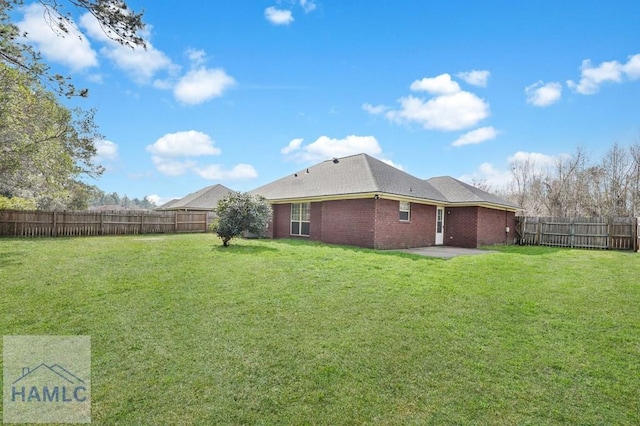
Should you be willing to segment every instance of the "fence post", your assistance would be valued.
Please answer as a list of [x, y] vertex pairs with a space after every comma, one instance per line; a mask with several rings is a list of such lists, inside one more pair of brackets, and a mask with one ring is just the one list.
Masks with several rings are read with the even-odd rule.
[[535, 237], [537, 245], [542, 245], [542, 241], [541, 237], [542, 233], [542, 224], [543, 222], [541, 217], [538, 217], [538, 219], [536, 225], [536, 233]]
[[613, 228], [614, 230], [613, 223], [613, 219], [614, 218], [610, 217], [607, 220], [607, 249], [611, 249], [613, 246]]
[[575, 238], [575, 222], [576, 218], [571, 218], [570, 227], [570, 248], [574, 248]]
[[178, 215], [179, 211], [177, 209], [174, 213], [174, 233], [177, 233], [178, 231]]
[[56, 211], [53, 211], [52, 220], [52, 236], [57, 236], [57, 218]]

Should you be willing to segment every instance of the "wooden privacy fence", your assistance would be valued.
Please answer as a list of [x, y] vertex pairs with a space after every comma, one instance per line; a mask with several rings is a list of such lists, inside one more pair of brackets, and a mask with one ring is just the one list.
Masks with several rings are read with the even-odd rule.
[[626, 217], [606, 218], [570, 218], [548, 217], [516, 217], [516, 224], [518, 243], [524, 245], [537, 245], [576, 248], [599, 249], [631, 250], [638, 251], [640, 225], [637, 218]]
[[34, 211], [22, 211], [0, 210], [0, 236], [34, 237], [67, 236], [112, 235], [192, 232], [206, 232], [208, 222], [211, 218], [211, 212], [201, 211]]

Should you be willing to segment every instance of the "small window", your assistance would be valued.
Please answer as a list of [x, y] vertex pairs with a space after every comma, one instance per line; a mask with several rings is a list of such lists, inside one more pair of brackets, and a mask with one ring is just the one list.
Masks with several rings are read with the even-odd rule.
[[402, 221], [409, 221], [410, 219], [410, 202], [399, 201], [399, 220]]
[[290, 234], [293, 235], [309, 236], [310, 226], [310, 203], [295, 203], [291, 205], [291, 225]]

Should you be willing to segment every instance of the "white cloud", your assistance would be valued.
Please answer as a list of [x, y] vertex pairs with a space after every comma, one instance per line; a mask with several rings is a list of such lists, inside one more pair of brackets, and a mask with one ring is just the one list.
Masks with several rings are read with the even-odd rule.
[[506, 170], [502, 170], [491, 163], [486, 162], [481, 164], [476, 170], [471, 173], [465, 174], [459, 177], [459, 179], [470, 184], [477, 182], [485, 182], [492, 188], [498, 190], [506, 190], [513, 181], [513, 176], [511, 169], [518, 164], [528, 162], [530, 172], [539, 175], [543, 175], [550, 171], [560, 162], [571, 158], [571, 154], [563, 153], [555, 155], [551, 155], [535, 152], [529, 152], [519, 151], [506, 158]]
[[300, 6], [304, 9], [305, 13], [309, 13], [315, 10], [317, 7], [316, 3], [312, 0], [300, 0]]
[[190, 71], [180, 79], [174, 88], [174, 95], [180, 102], [191, 105], [200, 104], [213, 98], [222, 96], [223, 92], [228, 88], [233, 86], [236, 82], [234, 78], [230, 76], [221, 68], [209, 69], [203, 67]]
[[489, 104], [475, 94], [461, 89], [458, 83], [452, 80], [450, 75], [446, 73], [433, 77], [427, 77], [413, 82], [410, 86], [411, 91], [423, 91], [435, 96], [426, 98], [410, 95], [399, 99], [400, 108], [392, 109], [381, 105], [377, 106], [366, 103], [361, 108], [373, 114], [384, 114], [387, 119], [401, 124], [418, 123], [428, 130], [455, 131], [475, 126], [490, 115]]
[[151, 202], [155, 204], [156, 206], [160, 206], [172, 200], [181, 198], [183, 197], [163, 197], [156, 194], [152, 194], [147, 196], [147, 199]]
[[241, 180], [257, 178], [258, 174], [252, 166], [248, 164], [239, 164], [228, 170], [224, 169], [224, 167], [220, 165], [212, 165], [202, 168], [197, 167], [193, 170], [201, 177], [210, 180]]
[[185, 161], [175, 160], [155, 155], [151, 157], [156, 168], [159, 172], [168, 176], [179, 176], [183, 174], [197, 166], [196, 162], [192, 160], [183, 160]]
[[37, 48], [46, 59], [66, 66], [75, 72], [98, 66], [97, 54], [91, 47], [89, 42], [78, 29], [73, 21], [66, 27], [70, 31], [66, 33], [59, 29], [54, 29], [58, 16], [55, 12], [44, 8], [41, 4], [35, 3], [24, 8], [24, 15], [23, 20], [17, 23], [20, 31], [27, 34], [27, 40], [35, 44]]
[[541, 81], [535, 83], [526, 87], [525, 92], [527, 96], [527, 103], [531, 104], [535, 106], [544, 107], [552, 105], [560, 100], [562, 93], [562, 87], [560, 83], [554, 82], [545, 83]]
[[459, 180], [472, 184], [475, 182], [486, 182], [489, 186], [491, 188], [498, 190], [506, 189], [512, 180], [512, 175], [510, 171], [497, 169], [493, 164], [486, 162], [480, 165], [474, 172], [460, 176]]
[[228, 170], [220, 165], [201, 166], [193, 157], [219, 155], [222, 151], [214, 145], [214, 141], [204, 133], [192, 130], [183, 132], [171, 133], [164, 135], [153, 144], [146, 147], [147, 151], [152, 153], [152, 160], [158, 172], [170, 176], [178, 176], [191, 172], [205, 179], [214, 180], [236, 180], [249, 179], [257, 177], [257, 173], [251, 165], [245, 164], [239, 164]]
[[630, 79], [634, 80], [640, 78], [640, 54], [635, 54], [637, 55], [630, 56], [627, 63], [623, 65], [623, 71]]
[[622, 72], [620, 63], [616, 61], [604, 62], [597, 67], [593, 67], [590, 60], [587, 59], [582, 62], [581, 69], [581, 79], [578, 84], [572, 81], [567, 81], [567, 85], [573, 90], [578, 93], [586, 95], [597, 93], [600, 87], [600, 85], [606, 82], [620, 82], [621, 80]]
[[568, 154], [561, 154], [554, 156], [541, 153], [518, 151], [507, 159], [509, 165], [513, 165], [515, 163], [529, 162], [532, 167], [537, 171], [543, 171], [556, 165], [558, 161], [570, 157]]
[[476, 86], [483, 87], [487, 86], [489, 75], [490, 77], [490, 72], [486, 70], [473, 70], [468, 72], [461, 72], [455, 75], [467, 83]]
[[286, 10], [278, 9], [272, 6], [265, 9], [264, 13], [266, 19], [275, 25], [287, 25], [294, 21], [291, 10]]
[[425, 91], [434, 95], [448, 95], [457, 93], [461, 90], [459, 84], [451, 79], [449, 74], [445, 73], [432, 78], [425, 77], [421, 80], [417, 80], [412, 83], [410, 87], [411, 91]]
[[291, 140], [287, 146], [281, 149], [281, 153], [286, 155], [291, 153], [299, 149], [303, 141], [303, 138], [296, 138], [292, 140]]
[[498, 133], [493, 127], [489, 126], [490, 127], [484, 127], [473, 130], [461, 136], [452, 143], [452, 146], [460, 146], [472, 144], [479, 144], [486, 141], [490, 140], [495, 139]]
[[[362, 136], [350, 135], [343, 139], [336, 139], [325, 136], [321, 136], [315, 141], [307, 145], [302, 146], [302, 139], [294, 139], [289, 145], [281, 150], [282, 154], [287, 154], [283, 151], [286, 150], [292, 145], [297, 148], [288, 152], [288, 154], [294, 153], [290, 158], [302, 162], [320, 162], [335, 157], [341, 157], [363, 153], [378, 157], [382, 157], [382, 150], [376, 138], [372, 136]], [[300, 143], [296, 142], [300, 140]]]
[[118, 145], [110, 141], [106, 140], [95, 141], [96, 153], [96, 158], [98, 161], [111, 160], [116, 160], [118, 157]]
[[405, 170], [403, 165], [397, 164], [390, 160], [382, 158], [378, 158], [381, 159], [379, 160], [391, 166], [403, 171]]
[[602, 84], [609, 83], [619, 83], [623, 81], [623, 77], [633, 80], [640, 78], [640, 54], [636, 54], [628, 57], [628, 61], [624, 64], [617, 61], [612, 61], [604, 62], [594, 67], [589, 59], [583, 61], [580, 68], [581, 72], [581, 80], [577, 83], [571, 80], [567, 81], [567, 85], [575, 92], [586, 95], [594, 94], [598, 92]]
[[194, 49], [191, 48], [187, 49], [186, 54], [193, 66], [199, 66], [206, 62], [206, 53], [204, 50], [200, 49]]
[[146, 49], [139, 47], [132, 48], [127, 46], [122, 45], [108, 37], [103, 30], [96, 18], [88, 12], [81, 16], [80, 21], [81, 25], [86, 29], [88, 35], [93, 39], [101, 42], [105, 45], [100, 50], [101, 53], [112, 61], [116, 66], [129, 74], [137, 83], [142, 84], [149, 83], [158, 72], [162, 71], [166, 71], [172, 74], [176, 73], [178, 68], [163, 52], [153, 47], [149, 40], [150, 35], [148, 31], [143, 34], [146, 44]]
[[158, 139], [154, 144], [146, 146], [146, 150], [159, 157], [191, 157], [207, 155], [218, 155], [221, 153], [220, 149], [214, 146], [214, 142], [207, 134], [197, 131], [192, 130], [167, 134]]
[[390, 120], [400, 123], [418, 122], [426, 129], [446, 131], [456, 131], [474, 126], [484, 119], [489, 116], [489, 104], [471, 92], [460, 91], [452, 94], [440, 96], [427, 100], [411, 96], [400, 98], [401, 109], [388, 111], [385, 116]]
[[370, 113], [370, 114], [377, 115], [381, 114], [389, 110], [389, 107], [382, 105], [373, 106], [372, 104], [366, 103], [362, 105], [362, 109]]

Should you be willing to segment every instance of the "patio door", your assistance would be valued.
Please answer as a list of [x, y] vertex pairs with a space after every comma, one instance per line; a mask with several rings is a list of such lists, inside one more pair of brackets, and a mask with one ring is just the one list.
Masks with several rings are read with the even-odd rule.
[[443, 245], [444, 239], [444, 207], [437, 207], [436, 212], [436, 228], [435, 245]]

